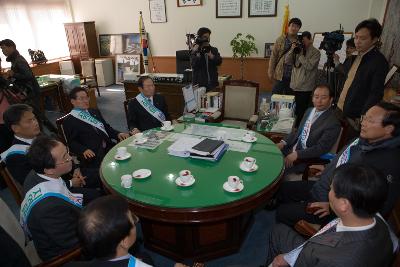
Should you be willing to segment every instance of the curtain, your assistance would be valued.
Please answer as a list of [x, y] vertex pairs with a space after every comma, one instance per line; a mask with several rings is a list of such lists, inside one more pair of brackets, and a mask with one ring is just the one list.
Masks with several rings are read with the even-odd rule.
[[[20, 53], [30, 63], [31, 59], [28, 52], [29, 48], [33, 50], [42, 50], [48, 60], [68, 56], [69, 52], [63, 23], [71, 22], [71, 15], [66, 0], [0, 0], [0, 40], [5, 39], [12, 39], [16, 44], [17, 49]], [[2, 67], [9, 67], [10, 63], [5, 61], [5, 57], [1, 52]]]

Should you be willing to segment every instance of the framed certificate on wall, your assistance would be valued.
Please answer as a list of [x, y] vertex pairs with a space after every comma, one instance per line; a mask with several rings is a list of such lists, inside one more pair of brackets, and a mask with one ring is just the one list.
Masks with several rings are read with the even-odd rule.
[[275, 17], [277, 14], [277, 0], [248, 0], [248, 17]]
[[149, 0], [150, 17], [151, 23], [165, 23], [167, 22], [166, 11], [165, 0]]
[[242, 16], [242, 0], [216, 0], [216, 17], [219, 18], [241, 18]]

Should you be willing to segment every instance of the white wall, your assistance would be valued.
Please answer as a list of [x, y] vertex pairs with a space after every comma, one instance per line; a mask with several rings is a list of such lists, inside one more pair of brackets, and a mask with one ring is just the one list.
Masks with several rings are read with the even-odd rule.
[[382, 6], [386, 4], [386, 0], [290, 0], [278, 0], [277, 17], [267, 18], [247, 18], [247, 0], [243, 0], [242, 18], [216, 18], [216, 10], [215, 0], [203, 0], [203, 5], [199, 7], [177, 7], [177, 0], [166, 0], [167, 23], [150, 23], [148, 0], [69, 0], [74, 21], [96, 21], [97, 34], [103, 34], [133, 32], [138, 32], [139, 10], [143, 11], [145, 25], [150, 37], [150, 44], [153, 55], [158, 56], [174, 56], [176, 50], [185, 49], [185, 33], [190, 32], [196, 32], [199, 27], [204, 26], [208, 27], [212, 30], [211, 41], [212, 45], [218, 47], [222, 56], [231, 56], [232, 52], [229, 44], [231, 39], [239, 32], [252, 34], [255, 38], [259, 52], [257, 56], [262, 57], [264, 52], [264, 42], [274, 42], [280, 33], [284, 8], [288, 2], [290, 6], [290, 17], [299, 17], [303, 22], [302, 30], [307, 30], [313, 33], [336, 30], [341, 22], [346, 32], [353, 32], [357, 23], [371, 15], [382, 16]]

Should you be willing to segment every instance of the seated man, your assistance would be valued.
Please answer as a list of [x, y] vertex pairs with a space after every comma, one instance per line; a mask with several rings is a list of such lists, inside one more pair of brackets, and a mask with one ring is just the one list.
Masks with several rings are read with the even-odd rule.
[[42, 260], [48, 260], [69, 250], [78, 245], [78, 240], [76, 230], [78, 220], [83, 201], [83, 194], [73, 194], [69, 191], [61, 177], [63, 175], [70, 172], [72, 168], [72, 159], [68, 153], [67, 148], [60, 142], [45, 136], [39, 136], [33, 142], [29, 149], [27, 156], [33, 169], [28, 175], [24, 183], [24, 189], [25, 197], [21, 205], [20, 218], [21, 223], [26, 232], [31, 236], [37, 250], [38, 254]]
[[[311, 181], [302, 181], [284, 182], [278, 192], [277, 199], [280, 204], [277, 210], [276, 216], [278, 221], [286, 224], [292, 226], [299, 220], [304, 219], [310, 223], [325, 224], [330, 220], [329, 215], [330, 213], [328, 199], [328, 195], [330, 187], [330, 180], [335, 169], [346, 162], [352, 163], [363, 164], [376, 168], [385, 175], [380, 177], [389, 182], [389, 189], [386, 201], [380, 212], [384, 217], [389, 214], [400, 195], [400, 164], [397, 163], [400, 156], [400, 108], [392, 104], [384, 102], [381, 102], [370, 108], [363, 118], [360, 136], [343, 149], [322, 172], [320, 180], [315, 182]], [[304, 211], [309, 202], [312, 209], [317, 209], [315, 212], [310, 214]]]
[[[341, 127], [340, 123], [336, 117], [332, 106], [333, 94], [327, 85], [318, 85], [313, 92], [312, 101], [315, 108], [309, 108], [305, 113], [298, 129], [294, 131], [277, 145], [285, 156], [285, 164], [287, 168], [292, 167], [294, 162], [299, 159], [316, 158], [330, 151], [333, 146], [336, 142], [340, 132]], [[296, 171], [302, 172], [301, 166], [299, 166]]]
[[129, 137], [129, 133], [124, 133], [114, 130], [104, 119], [98, 109], [89, 109], [89, 97], [87, 91], [81, 87], [76, 87], [69, 93], [69, 97], [72, 104], [73, 108], [68, 117], [64, 121], [63, 126], [68, 145], [72, 153], [88, 160], [87, 166], [94, 167], [99, 167], [104, 157], [114, 144], [111, 139], [120, 141]]
[[[32, 168], [26, 156], [28, 150], [33, 141], [40, 133], [39, 125], [31, 107], [25, 104], [10, 105], [4, 114], [4, 119], [6, 126], [14, 132], [14, 139], [11, 147], [3, 153], [1, 155], [1, 160], [5, 161], [7, 167], [14, 179], [18, 181], [22, 185], [26, 177]], [[75, 164], [72, 178], [67, 183], [67, 187], [77, 187], [77, 188], [70, 189], [75, 192], [85, 190], [78, 187], [82, 186], [93, 188], [100, 187], [100, 180], [97, 169], [84, 168], [80, 169]]]
[[367, 166], [352, 164], [345, 164], [335, 170], [329, 192], [329, 204], [338, 217], [329, 223], [310, 239], [306, 240], [286, 225], [280, 224], [276, 225], [270, 235], [267, 257], [267, 267], [272, 261], [272, 266], [294, 266], [298, 267], [307, 266], [328, 266], [332, 267], [347, 266], [357, 267], [372, 266], [378, 267], [391, 265], [392, 257], [398, 246], [398, 240], [390, 231], [386, 223], [381, 216], [376, 214], [381, 208], [385, 201], [388, 188], [387, 181], [381, 178], [381, 174]]
[[[91, 256], [94, 256], [94, 260], [86, 262], [72, 262], [64, 267], [78, 267], [106, 267], [110, 266], [123, 267], [133, 266], [140, 267], [150, 267], [150, 265], [144, 263], [130, 254], [129, 249], [136, 242], [136, 226], [138, 219], [130, 210], [127, 202], [122, 198], [115, 196], [105, 196], [94, 201], [87, 206], [83, 211], [79, 219], [78, 228], [78, 235], [84, 247]], [[185, 265], [178, 263], [174, 267], [184, 267]]]
[[150, 129], [162, 126], [162, 121], [171, 121], [170, 116], [168, 113], [168, 109], [167, 105], [163, 96], [155, 93], [155, 87], [152, 79], [147, 76], [143, 76], [145, 77], [140, 77], [137, 83], [140, 93], [135, 98], [130, 100], [128, 106], [128, 126], [132, 134], [144, 131]]

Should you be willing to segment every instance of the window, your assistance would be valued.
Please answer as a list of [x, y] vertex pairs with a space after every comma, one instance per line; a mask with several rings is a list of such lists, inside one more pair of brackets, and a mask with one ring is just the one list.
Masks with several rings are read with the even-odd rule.
[[[65, 0], [0, 0], [0, 39], [11, 39], [16, 43], [17, 49], [24, 58], [29, 62], [31, 61], [28, 51], [29, 48], [35, 50], [42, 50], [48, 60], [68, 56], [69, 52], [63, 23], [67, 22], [71, 22], [71, 17], [70, 12]], [[5, 61], [5, 57], [0, 51], [2, 62], [2, 67], [10, 67], [10, 63]]]

